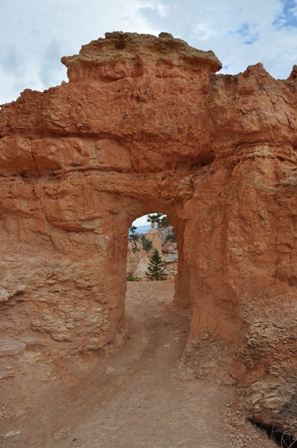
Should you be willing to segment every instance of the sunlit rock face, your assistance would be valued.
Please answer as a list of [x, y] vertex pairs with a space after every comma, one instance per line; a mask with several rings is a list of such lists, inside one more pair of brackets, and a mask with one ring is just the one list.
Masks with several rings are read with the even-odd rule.
[[[215, 74], [222, 66], [213, 53], [196, 50], [167, 33], [161, 33], [159, 37], [116, 32], [82, 47], [79, 55], [61, 59], [68, 68], [69, 82], [43, 92], [25, 90], [17, 101], [2, 106], [0, 113], [0, 197], [1, 280], [0, 289], [1, 356], [24, 362], [44, 356], [53, 358], [101, 348], [114, 338], [118, 329], [125, 324], [124, 307], [128, 229], [134, 219], [146, 213], [159, 212], [166, 213], [176, 232], [179, 254], [179, 265], [174, 303], [176, 307], [193, 309], [191, 331], [178, 374], [184, 378], [202, 378], [240, 385], [243, 404], [250, 418], [285, 429], [297, 427], [296, 397], [297, 279], [297, 182], [296, 161], [297, 139], [297, 85], [296, 66], [287, 81], [275, 80], [258, 64], [235, 76]], [[1, 378], [8, 376], [3, 370]]]

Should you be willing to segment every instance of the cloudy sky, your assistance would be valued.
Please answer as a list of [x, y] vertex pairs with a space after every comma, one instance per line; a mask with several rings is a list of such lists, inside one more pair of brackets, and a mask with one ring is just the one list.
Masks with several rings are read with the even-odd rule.
[[297, 0], [110, 0], [0, 0], [1, 21], [0, 34], [0, 104], [15, 100], [25, 88], [40, 90], [59, 84], [66, 78], [66, 70], [60, 61], [60, 57], [78, 53], [81, 45], [103, 36], [105, 32], [119, 30], [153, 34], [157, 35], [163, 30], [187, 41], [190, 45], [203, 50], [213, 50], [223, 64], [222, 72], [234, 74], [244, 70], [248, 65], [262, 62], [267, 70], [276, 78], [288, 78], [293, 65], [297, 63]]
[[61, 56], [76, 54], [82, 45], [100, 37], [104, 37], [104, 32], [117, 30], [156, 34], [166, 31], [187, 41], [190, 45], [203, 50], [212, 49], [223, 63], [223, 73], [237, 73], [244, 70], [249, 65], [261, 61], [269, 72], [276, 78], [287, 78], [293, 65], [297, 63], [297, 0], [110, 0], [0, 0], [1, 21], [0, 34], [0, 104], [16, 99], [21, 91], [27, 88], [42, 90], [61, 83], [66, 77], [66, 71], [60, 60]]

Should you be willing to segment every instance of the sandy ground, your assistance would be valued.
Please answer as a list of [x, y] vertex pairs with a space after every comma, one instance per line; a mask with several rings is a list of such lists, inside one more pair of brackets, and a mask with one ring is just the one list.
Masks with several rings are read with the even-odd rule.
[[276, 448], [275, 443], [268, 439], [265, 433], [248, 422], [240, 412], [235, 387], [224, 387], [199, 380], [183, 382], [176, 379], [177, 368], [189, 331], [189, 318], [171, 312], [169, 305], [173, 296], [173, 281], [129, 283], [126, 300], [127, 324], [122, 345], [112, 353], [96, 352], [83, 353], [76, 357], [62, 360], [54, 365], [40, 361], [37, 367], [23, 374], [7, 380], [1, 389], [0, 398], [0, 447], [5, 448], [72, 448], [76, 447], [93, 448], [178, 448]]

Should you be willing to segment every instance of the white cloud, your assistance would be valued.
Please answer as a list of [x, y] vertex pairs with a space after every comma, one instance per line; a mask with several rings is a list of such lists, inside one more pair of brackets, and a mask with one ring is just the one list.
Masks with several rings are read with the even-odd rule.
[[20, 92], [27, 87], [34, 89], [41, 90], [60, 83], [66, 76], [66, 69], [60, 62], [60, 57], [78, 53], [82, 45], [100, 37], [104, 37], [105, 32], [117, 30], [150, 33], [155, 31], [137, 11], [141, 4], [136, 0], [126, 0], [122, 2], [117, 0], [48, 0], [10, 0], [1, 6], [0, 51], [0, 104], [16, 99]]
[[[161, 31], [165, 26], [167, 31], [184, 39], [191, 45], [203, 50], [213, 50], [226, 68], [222, 70], [233, 74], [244, 70], [249, 65], [261, 61], [269, 72], [275, 77], [284, 78], [288, 77], [292, 67], [297, 61], [297, 41], [296, 37], [297, 23], [295, 16], [297, 0], [266, 0], [259, 2], [259, 0], [186, 0], [182, 1], [174, 0], [142, 0], [146, 7], [139, 10], [150, 24], [156, 24]], [[158, 12], [160, 5], [167, 7], [167, 14], [165, 18], [160, 16]]]
[[104, 37], [104, 32], [118, 30], [157, 34], [162, 31], [167, 31], [187, 41], [190, 45], [203, 50], [213, 50], [225, 66], [222, 72], [237, 73], [244, 70], [249, 65], [261, 61], [269, 72], [275, 77], [286, 78], [297, 61], [297, 0], [124, 0], [59, 0], [13, 0], [7, 1], [1, 0], [0, 55], [0, 104], [17, 98], [21, 90], [27, 87], [40, 90], [59, 84], [66, 76], [66, 68], [59, 62], [62, 56], [78, 53], [80, 46], [100, 37]]
[[138, 218], [134, 221], [133, 221], [132, 225], [137, 226], [135, 227], [139, 226], [143, 226], [148, 224], [147, 219], [147, 215], [143, 215], [143, 216]]
[[216, 38], [218, 34], [218, 30], [214, 29], [214, 27], [210, 26], [206, 23], [200, 23], [196, 25], [195, 25], [192, 31], [192, 36], [195, 36], [197, 39], [202, 40], [207, 40], [211, 38], [215, 39]]

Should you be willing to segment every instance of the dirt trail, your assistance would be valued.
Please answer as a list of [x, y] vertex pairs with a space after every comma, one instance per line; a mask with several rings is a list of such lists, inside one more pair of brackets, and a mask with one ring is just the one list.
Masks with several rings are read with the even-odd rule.
[[79, 447], [88, 448], [178, 448], [276, 448], [274, 442], [268, 440], [266, 434], [246, 421], [239, 409], [235, 389], [200, 381], [181, 382], [175, 379], [177, 368], [189, 331], [189, 318], [171, 312], [168, 305], [173, 297], [173, 281], [159, 282], [129, 283], [126, 300], [127, 328], [123, 344], [116, 352], [108, 356], [102, 353], [84, 353], [73, 359], [63, 360], [54, 366], [40, 362], [37, 369], [24, 375], [8, 380], [1, 392], [2, 416], [0, 427], [0, 446], [4, 448], [67, 448]]

